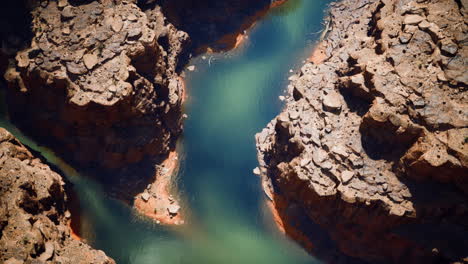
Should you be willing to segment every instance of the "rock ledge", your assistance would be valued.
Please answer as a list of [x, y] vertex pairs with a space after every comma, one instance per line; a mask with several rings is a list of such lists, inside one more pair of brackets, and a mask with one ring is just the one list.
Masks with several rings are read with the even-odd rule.
[[343, 1], [331, 7], [329, 33], [319, 46], [321, 58], [305, 64], [289, 85], [286, 108], [256, 137], [261, 174], [268, 193], [287, 201], [286, 210], [299, 206], [306, 214], [306, 222], [314, 223], [325, 229], [341, 251], [350, 256], [357, 257], [373, 263], [425, 263], [467, 261], [468, 253], [468, 172], [468, 135], [467, 60], [468, 56], [466, 16], [466, 3], [454, 1], [435, 1], [360, 0], [356, 1]]

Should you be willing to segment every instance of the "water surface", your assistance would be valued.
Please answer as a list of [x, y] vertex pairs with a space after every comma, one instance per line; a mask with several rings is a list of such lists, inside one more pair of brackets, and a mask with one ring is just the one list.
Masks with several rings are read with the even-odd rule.
[[56, 164], [73, 184], [80, 200], [81, 232], [87, 242], [104, 251], [119, 263], [132, 264], [160, 263], [165, 264], [185, 263], [189, 264], [246, 263], [319, 263], [314, 258], [308, 255], [297, 245], [275, 231], [272, 226], [271, 217], [264, 209], [264, 198], [259, 178], [251, 172], [257, 165], [254, 136], [281, 110], [281, 103], [278, 99], [286, 86], [292, 69], [297, 70], [311, 51], [311, 47], [319, 36], [324, 12], [328, 0], [290, 0], [286, 4], [272, 11], [252, 28], [247, 40], [240, 49], [222, 54], [205, 54], [193, 59], [190, 64], [197, 66], [195, 71], [185, 73], [189, 97], [185, 107], [188, 118], [185, 123], [184, 135], [179, 145], [182, 159], [178, 182], [185, 206], [190, 208], [190, 217], [185, 228], [169, 228], [157, 226], [136, 214], [126, 205], [107, 196], [99, 184], [75, 171], [47, 149], [39, 146], [25, 137], [6, 120], [0, 120], [0, 125], [10, 130], [24, 143], [43, 154], [50, 163]]

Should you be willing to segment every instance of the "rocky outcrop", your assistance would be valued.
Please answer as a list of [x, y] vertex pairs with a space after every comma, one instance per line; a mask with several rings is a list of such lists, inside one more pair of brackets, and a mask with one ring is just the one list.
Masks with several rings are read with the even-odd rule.
[[[13, 0], [7, 2], [2, 10], [11, 29], [1, 30], [2, 46], [0, 53], [0, 65], [7, 65], [6, 59], [10, 58], [9, 68], [4, 76], [8, 82], [7, 98], [10, 117], [13, 123], [38, 142], [50, 148], [81, 171], [100, 180], [109, 193], [135, 206], [139, 211], [161, 223], [183, 223], [177, 196], [172, 181], [177, 165], [175, 146], [178, 137], [182, 130], [182, 104], [184, 97], [183, 82], [179, 74], [190, 53], [204, 46], [217, 50], [233, 48], [236, 44], [238, 36], [268, 10], [271, 4], [285, 1], [246, 1], [242, 0], [214, 1], [91, 0], [87, 1], [69, 0], [55, 0], [45, 1]], [[188, 34], [178, 30], [169, 22], [173, 22], [180, 29], [186, 30], [191, 34], [192, 46], [188, 45]]]
[[[2, 43], [1, 60], [11, 59], [5, 77], [8, 83], [7, 98], [10, 117], [13, 123], [37, 141], [45, 145], [83, 172], [100, 180], [109, 193], [136, 206], [139, 211], [159, 222], [180, 224], [184, 222], [179, 212], [180, 206], [177, 195], [173, 194], [173, 180], [175, 144], [182, 130], [182, 104], [184, 97], [184, 87], [179, 73], [190, 53], [202, 46], [214, 46], [221, 49], [229, 48], [236, 43], [236, 35], [254, 23], [259, 14], [266, 14], [271, 1], [198, 1], [98, 0], [82, 1], [72, 0], [36, 1], [23, 0], [19, 1], [6, 1], [12, 18], [19, 18], [18, 11], [26, 18], [31, 10], [31, 19], [10, 21], [11, 26], [21, 25], [21, 29], [1, 31], [0, 37], [18, 39], [15, 32], [25, 32], [25, 36], [16, 41], [21, 44], [10, 48], [12, 41]], [[177, 27], [188, 31], [192, 37], [192, 45], [188, 47], [188, 34], [178, 30], [168, 21], [176, 23]]]
[[0, 256], [0, 262], [6, 264], [29, 263], [103, 263], [109, 264], [116, 263], [101, 251], [92, 249], [87, 245], [71, 237], [69, 225], [71, 215], [67, 207], [67, 195], [64, 188], [65, 184], [61, 177], [38, 159], [5, 129], [0, 128]]
[[179, 56], [188, 38], [186, 33], [177, 30], [166, 21], [158, 6], [143, 11], [131, 0], [74, 1], [61, 0], [57, 1], [43, 1], [37, 6], [32, 7], [32, 23], [33, 37], [30, 47], [17, 53], [15, 63], [7, 70], [5, 77], [9, 83], [8, 94], [8, 104], [12, 121], [25, 131], [80, 166], [104, 168], [118, 168], [141, 161], [146, 156], [168, 155], [181, 131], [181, 105], [184, 95], [182, 82], [177, 72]]
[[347, 255], [360, 258], [372, 263], [440, 263], [468, 261], [468, 127], [467, 69], [468, 51], [465, 1], [360, 0], [342, 2], [332, 5], [327, 36], [319, 46], [321, 58], [304, 65], [298, 74], [291, 77], [285, 109], [256, 137], [261, 174], [266, 192], [273, 201], [287, 206], [276, 206], [281, 215], [287, 215], [297, 207], [306, 217], [299, 226], [316, 224], [325, 230], [339, 249]]

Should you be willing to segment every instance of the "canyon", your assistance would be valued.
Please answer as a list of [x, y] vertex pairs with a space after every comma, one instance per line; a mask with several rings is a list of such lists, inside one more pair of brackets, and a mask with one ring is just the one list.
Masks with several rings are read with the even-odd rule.
[[372, 263], [466, 263], [468, 259], [468, 194], [467, 143], [468, 107], [467, 88], [466, 1], [425, 1], [361, 0], [337, 2], [331, 6], [323, 41], [317, 45], [309, 62], [304, 65], [298, 73], [290, 77], [284, 109], [256, 138], [260, 166], [256, 173], [261, 175], [265, 192], [285, 232], [301, 243], [313, 253], [320, 254], [313, 245], [317, 235], [307, 227], [318, 225], [342, 253]]
[[[271, 1], [263, 1], [252, 7], [247, 7], [249, 2], [236, 0], [231, 3], [242, 16], [234, 18], [221, 14], [232, 11], [226, 3], [218, 14], [231, 26], [219, 30], [212, 36], [191, 32], [192, 27], [207, 28], [220, 23], [219, 19], [198, 20], [197, 25], [187, 28], [191, 33], [191, 40], [186, 33], [175, 28], [169, 21], [180, 16], [188, 18], [178, 7], [189, 3], [178, 3], [170, 20], [165, 17], [160, 6], [150, 1], [61, 1], [13, 1], [6, 3], [3, 20], [1, 59], [2, 70], [8, 87], [1, 87], [5, 90], [9, 119], [23, 132], [93, 178], [98, 179], [109, 194], [134, 206], [140, 214], [146, 215], [158, 224], [171, 225], [183, 224], [182, 212], [172, 178], [178, 169], [176, 142], [182, 131], [182, 106], [185, 96], [185, 89], [181, 71], [191, 53], [204, 43], [214, 43], [218, 37], [243, 32], [250, 26], [238, 27], [248, 19], [247, 25], [254, 22], [250, 17], [261, 9], [264, 15]], [[211, 2], [197, 9], [204, 14], [212, 11]], [[64, 202], [69, 198], [53, 197], [54, 202]], [[80, 235], [79, 230], [69, 230], [71, 237], [75, 231]], [[90, 263], [95, 261], [83, 260]]]
[[[253, 172], [260, 176], [266, 202], [281, 231], [300, 244], [311, 254], [326, 263], [468, 263], [468, 152], [466, 148], [468, 133], [466, 17], [466, 1], [448, 0], [345, 0], [330, 4], [320, 39], [307, 62], [295, 73], [291, 68], [286, 94], [279, 97], [285, 108], [255, 137], [259, 166]], [[253, 175], [238, 176], [249, 162], [233, 157], [246, 155], [246, 136], [252, 129], [250, 122], [261, 120], [250, 106], [250, 90], [236, 87], [242, 98], [223, 82], [236, 82], [235, 78], [218, 79], [228, 71], [221, 55], [245, 43], [246, 49], [259, 43], [248, 43], [249, 31], [275, 7], [286, 5], [283, 16], [304, 4], [300, 1], [192, 0], [85, 0], [7, 1], [2, 14], [0, 69], [5, 78], [0, 88], [5, 95], [9, 120], [34, 141], [50, 149], [89, 178], [98, 182], [104, 193], [132, 207], [138, 215], [158, 226], [169, 227], [186, 236], [197, 234], [205, 244], [202, 225], [195, 227], [192, 210], [222, 216], [214, 200], [207, 209], [196, 205], [198, 190], [180, 195], [177, 176], [188, 167], [193, 175], [181, 188], [186, 192], [197, 185], [217, 186], [217, 192], [227, 192], [226, 208], [236, 216], [243, 202], [258, 202], [254, 194], [235, 193], [238, 184], [248, 189]], [[93, 249], [80, 238], [79, 213], [74, 187], [63, 172], [5, 130], [0, 127], [0, 263], [116, 263], [102, 251]], [[278, 61], [259, 62], [268, 55], [265, 48], [240, 67], [243, 73], [254, 78], [249, 82], [259, 84], [266, 64], [274, 65]], [[185, 67], [197, 61], [197, 56], [202, 55], [194, 72], [220, 67], [210, 76], [214, 81], [198, 81], [196, 77], [186, 78]], [[194, 99], [187, 94], [188, 84], [218, 95], [215, 99], [201, 93]], [[181, 147], [181, 141], [192, 136], [184, 134], [184, 123], [188, 124], [190, 133], [206, 134]], [[209, 245], [209, 260], [217, 259], [217, 242]], [[191, 105], [196, 99], [212, 107], [211, 111]], [[279, 252], [267, 252], [274, 263], [282, 263], [283, 258], [275, 257]], [[231, 185], [225, 189], [216, 184], [217, 180]], [[220, 153], [207, 151], [208, 147], [222, 148]], [[206, 165], [187, 167], [182, 161]], [[271, 41], [270, 46], [295, 44]], [[274, 105], [272, 101], [257, 99], [262, 104]], [[249, 119], [236, 118], [249, 111]], [[241, 201], [231, 208], [229, 199]], [[221, 228], [215, 223], [207, 222], [212, 229]], [[232, 106], [230, 97], [241, 99]], [[201, 124], [211, 131], [199, 132]], [[119, 259], [131, 263], [130, 255]], [[199, 119], [188, 122], [192, 113]], [[225, 172], [217, 167], [229, 168], [233, 172]], [[193, 230], [181, 229], [188, 223]], [[235, 122], [232, 128], [223, 122]], [[235, 233], [236, 225], [227, 228]], [[184, 114], [187, 103], [191, 110]], [[225, 237], [224, 244], [232, 243]]]
[[[163, 221], [174, 214], [160, 208], [180, 207], [173, 197], [159, 197], [155, 191], [147, 187], [158, 178], [165, 178], [164, 165], [170, 153], [175, 151], [176, 143], [183, 129], [182, 104], [185, 96], [184, 85], [181, 71], [189, 56], [203, 45], [211, 45], [226, 35], [236, 35], [235, 31], [243, 32], [254, 20], [249, 17], [261, 10], [267, 11], [271, 1], [258, 1], [251, 7], [248, 1], [234, 0], [215, 5], [213, 1], [206, 1], [195, 8], [179, 8], [180, 6], [195, 7], [191, 1], [168, 1], [160, 6], [153, 1], [54, 1], [38, 3], [15, 3], [16, 9], [23, 13], [25, 8], [31, 9], [31, 33], [15, 36], [24, 44], [11, 50], [15, 62], [6, 70], [5, 77], [8, 84], [7, 101], [10, 119], [20, 128], [39, 142], [51, 148], [71, 163], [106, 183], [117, 177], [120, 182], [105, 187], [121, 199], [139, 204], [156, 203], [154, 207], [139, 206], [144, 214], [153, 215], [156, 207], [165, 213], [155, 221]], [[169, 21], [178, 22], [178, 27], [188, 31], [191, 35], [177, 29]], [[206, 13], [215, 13], [220, 16], [214, 19]], [[231, 12], [237, 13], [237, 17], [225, 16]], [[6, 31], [6, 38], [15, 34]], [[171, 16], [166, 18], [161, 9]], [[28, 24], [21, 27], [25, 32]], [[204, 33], [210, 28], [209, 34]]]

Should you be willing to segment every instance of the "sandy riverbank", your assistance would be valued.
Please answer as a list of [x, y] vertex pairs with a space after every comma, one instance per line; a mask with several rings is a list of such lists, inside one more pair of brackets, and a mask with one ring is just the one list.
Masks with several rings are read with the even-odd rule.
[[147, 186], [148, 188], [136, 196], [134, 202], [134, 208], [140, 213], [154, 220], [156, 223], [166, 225], [181, 225], [185, 223], [185, 221], [181, 212], [181, 207], [178, 201], [177, 194], [174, 182], [176, 176], [179, 168], [179, 161], [177, 152], [173, 151], [169, 155], [167, 159], [163, 161], [156, 171], [153, 183]]
[[326, 48], [326, 43], [322, 42], [321, 42], [314, 47], [308, 60], [309, 61], [315, 64], [320, 64], [324, 62], [328, 57], [326, 54], [325, 50]]

